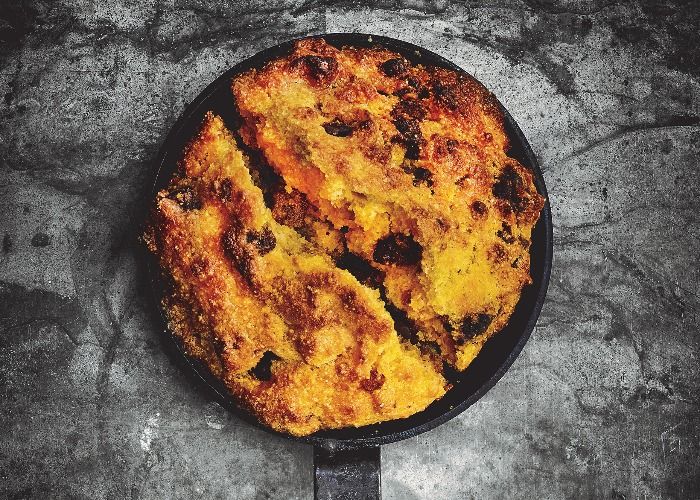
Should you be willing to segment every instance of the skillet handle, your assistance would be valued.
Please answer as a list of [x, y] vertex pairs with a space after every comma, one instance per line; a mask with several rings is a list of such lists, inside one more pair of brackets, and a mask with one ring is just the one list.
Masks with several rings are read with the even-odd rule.
[[380, 500], [381, 496], [380, 484], [381, 476], [380, 446], [350, 450], [329, 450], [314, 445], [314, 470], [315, 474], [314, 487], [314, 495], [316, 500], [365, 500]]

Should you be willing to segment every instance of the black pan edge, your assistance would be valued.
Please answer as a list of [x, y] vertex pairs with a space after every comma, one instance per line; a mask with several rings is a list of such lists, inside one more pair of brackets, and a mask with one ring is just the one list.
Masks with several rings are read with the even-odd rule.
[[[553, 248], [551, 211], [544, 179], [537, 160], [520, 128], [508, 112], [499, 102], [504, 115], [504, 123], [511, 142], [511, 154], [534, 173], [536, 188], [547, 199], [533, 232], [531, 255], [531, 275], [534, 282], [524, 289], [517, 307], [507, 326], [488, 341], [473, 363], [462, 374], [458, 383], [442, 398], [421, 412], [404, 419], [384, 422], [368, 426], [316, 432], [310, 436], [297, 437], [275, 431], [262, 424], [231, 397], [223, 384], [212, 376], [204, 364], [187, 356], [179, 342], [169, 330], [160, 304], [164, 289], [156, 259], [149, 254], [147, 258], [148, 270], [152, 285], [154, 306], [158, 308], [167, 340], [174, 343], [186, 363], [213, 392], [220, 403], [246, 422], [279, 436], [331, 449], [348, 449], [375, 446], [412, 437], [434, 428], [461, 413], [488, 392], [505, 373], [519, 355], [533, 330], [545, 299], [550, 277]], [[205, 112], [210, 109], [222, 115], [228, 124], [232, 119], [233, 101], [229, 89], [229, 81], [236, 75], [252, 68], [260, 67], [273, 58], [289, 53], [295, 41], [322, 36], [329, 43], [336, 46], [348, 45], [362, 47], [378, 45], [401, 54], [412, 62], [438, 66], [465, 73], [463, 69], [439, 55], [407, 42], [383, 36], [355, 33], [332, 33], [324, 35], [313, 35], [287, 41], [264, 50], [235, 65], [206, 87], [183, 112], [173, 126], [158, 154], [154, 175], [153, 196], [168, 183], [184, 146], [197, 129]]]

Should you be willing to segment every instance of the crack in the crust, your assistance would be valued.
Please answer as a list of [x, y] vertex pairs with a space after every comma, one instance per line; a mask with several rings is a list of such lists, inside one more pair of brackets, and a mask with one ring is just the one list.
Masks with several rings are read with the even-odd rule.
[[[317, 250], [329, 256], [339, 269], [346, 270], [356, 278], [360, 286], [380, 289], [380, 300], [384, 308], [392, 318], [394, 325], [394, 330], [400, 340], [419, 347], [421, 354], [427, 361], [431, 361], [430, 350], [434, 351], [444, 360], [444, 357], [437, 342], [419, 339], [418, 328], [414, 322], [408, 318], [407, 312], [397, 307], [387, 298], [383, 283], [382, 271], [368, 261], [348, 250], [345, 236], [340, 232], [344, 251], [340, 256], [335, 257], [327, 252], [314, 241], [310, 241], [308, 236], [295, 231], [314, 245]], [[284, 189], [285, 179], [271, 165], [265, 156], [265, 152], [261, 149], [252, 147], [243, 141], [238, 131], [232, 131], [237, 143], [248, 158], [247, 164], [256, 185], [262, 191], [267, 208], [271, 209], [270, 197], [277, 189]], [[454, 381], [457, 376], [455, 371], [444, 361], [442, 372], [443, 376], [449, 381]], [[307, 200], [312, 205], [321, 213], [320, 207]], [[324, 220], [318, 217], [319, 222]]]

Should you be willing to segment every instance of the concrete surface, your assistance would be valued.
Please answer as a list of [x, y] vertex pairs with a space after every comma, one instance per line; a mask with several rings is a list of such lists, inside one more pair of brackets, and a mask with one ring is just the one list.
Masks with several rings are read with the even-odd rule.
[[183, 107], [223, 70], [261, 49], [291, 37], [320, 32], [361, 31], [402, 38], [438, 52], [465, 68], [493, 90], [520, 124], [542, 163], [551, 196], [555, 226], [555, 261], [549, 295], [536, 331], [515, 365], [488, 395], [458, 418], [429, 433], [382, 448], [385, 499], [452, 498], [610, 498], [619, 499], [700, 498], [699, 396], [700, 190], [700, 8], [696, 2], [617, 2], [606, 0], [383, 1], [373, 4], [291, 0], [276, 5], [263, 1], [149, 1], [5, 1], [0, 8], [0, 399], [0, 497], [14, 498], [309, 498], [312, 493], [312, 449], [261, 432], [232, 417], [175, 364], [159, 341], [142, 266], [135, 257], [137, 225], [143, 218], [156, 152]]

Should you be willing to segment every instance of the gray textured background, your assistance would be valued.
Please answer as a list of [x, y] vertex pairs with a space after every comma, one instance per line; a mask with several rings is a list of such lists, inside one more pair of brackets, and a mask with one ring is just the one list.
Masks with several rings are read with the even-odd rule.
[[263, 1], [205, 3], [197, 0], [147, 1], [2, 1], [0, 17], [0, 496], [15, 498], [69, 497], [74, 498], [309, 498], [312, 493], [312, 449], [266, 434], [230, 416], [185, 375], [164, 351], [146, 297], [147, 287], [137, 255], [136, 226], [142, 221], [155, 153], [183, 107], [223, 70], [260, 49], [308, 33], [362, 31], [402, 38], [440, 53], [475, 75], [500, 98], [521, 126], [540, 159], [550, 191], [555, 227], [555, 261], [549, 294], [539, 324], [519, 360], [490, 393], [461, 416], [429, 433], [382, 448], [385, 499], [448, 498], [700, 498], [699, 386], [700, 200], [700, 8], [697, 3], [548, 0], [459, 2], [407, 0], [363, 4], [288, 0], [275, 6]]

